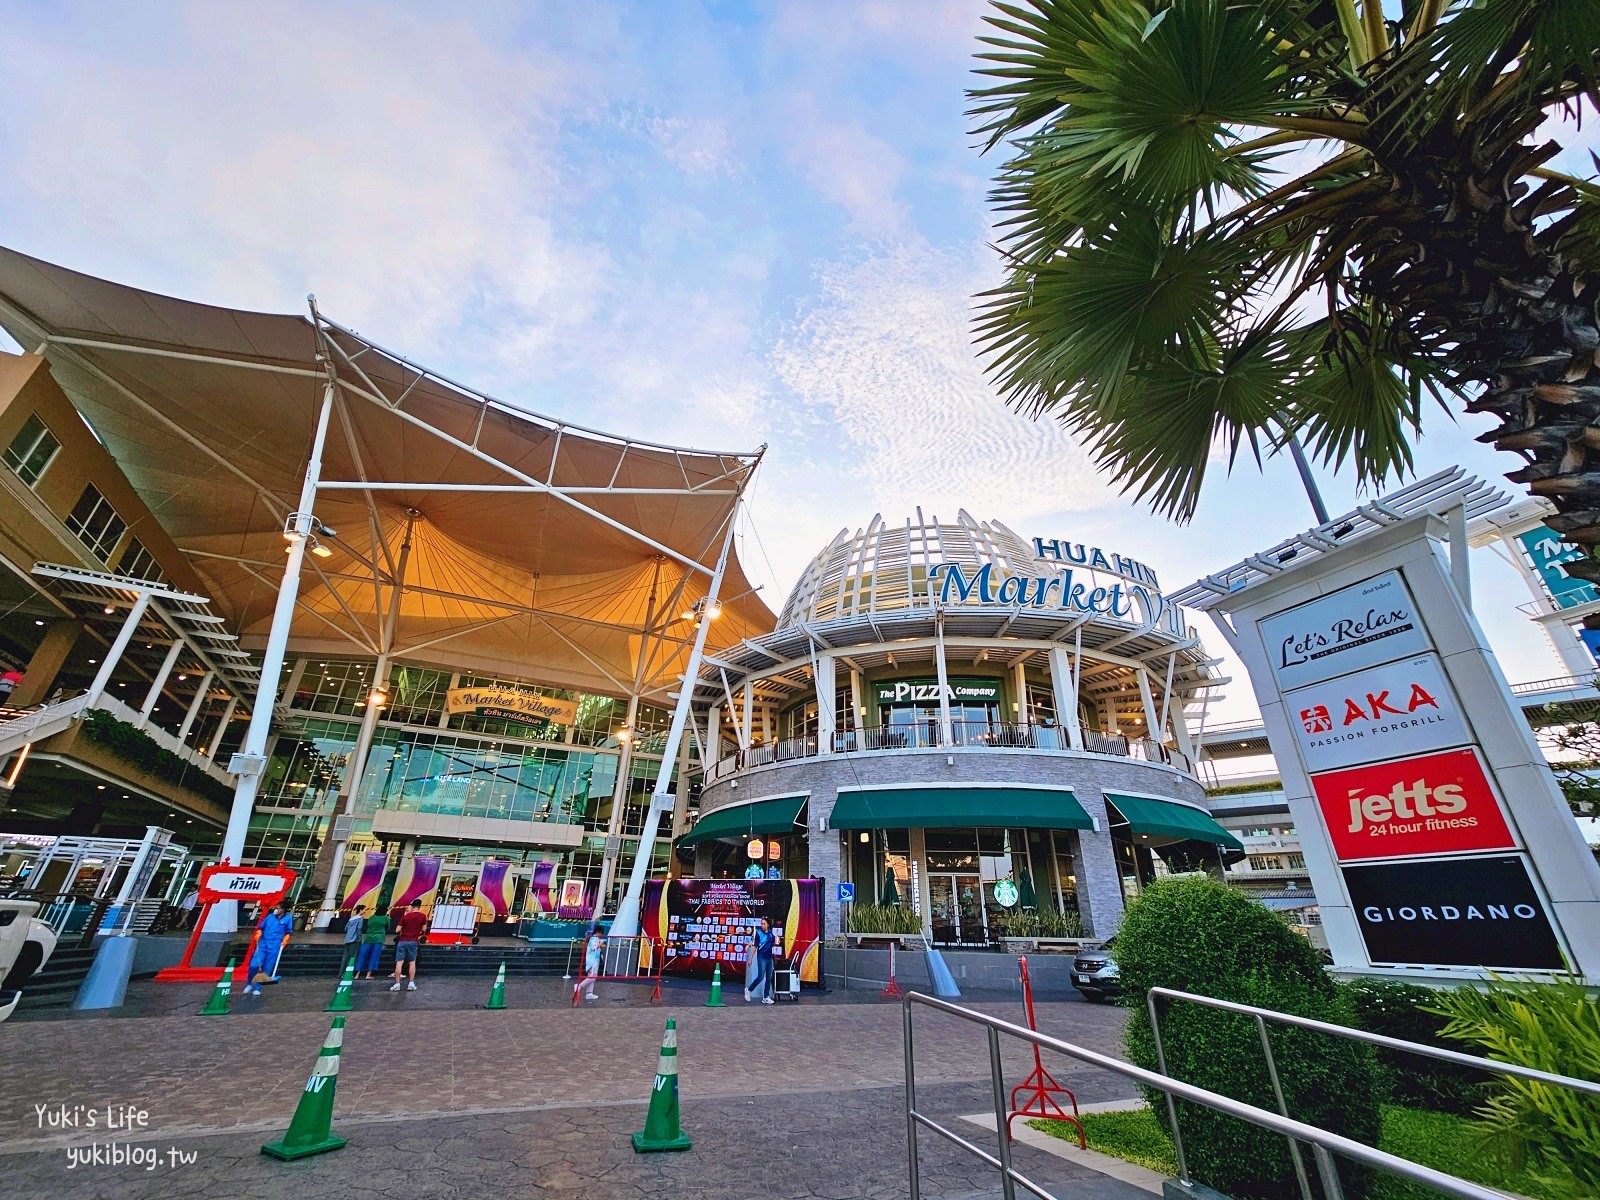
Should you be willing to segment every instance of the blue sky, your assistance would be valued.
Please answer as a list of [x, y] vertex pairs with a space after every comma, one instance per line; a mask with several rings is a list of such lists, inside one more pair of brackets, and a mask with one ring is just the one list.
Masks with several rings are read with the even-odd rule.
[[[1194, 525], [1177, 528], [1122, 500], [1063, 431], [1009, 414], [988, 388], [967, 336], [972, 294], [996, 278], [984, 194], [994, 162], [978, 157], [962, 111], [982, 5], [975, 0], [664, 0], [535, 4], [0, 2], [0, 243], [94, 274], [216, 304], [301, 311], [308, 291], [333, 318], [510, 402], [616, 431], [727, 450], [771, 446], [752, 500], [744, 560], [775, 608], [807, 558], [841, 528], [914, 511], [996, 517], [1026, 534], [1065, 535], [1133, 553], [1177, 586], [1311, 524], [1309, 511], [1287, 462], [1214, 476]], [[1563, 674], [1540, 634], [1513, 608], [1527, 596], [1510, 570], [1481, 555], [1479, 614], [1517, 679]], [[1418, 457], [1422, 473], [1458, 463], [1494, 479], [1516, 464], [1472, 442], [1485, 420], [1434, 413]], [[1331, 509], [1354, 503], [1353, 480], [1323, 475]], [[1245, 716], [1253, 707], [1241, 674], [1219, 716]]]

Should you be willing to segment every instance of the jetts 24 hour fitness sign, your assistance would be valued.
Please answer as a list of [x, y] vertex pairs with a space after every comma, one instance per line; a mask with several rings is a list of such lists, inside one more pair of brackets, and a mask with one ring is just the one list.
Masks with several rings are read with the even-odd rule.
[[1430, 654], [1366, 670], [1285, 694], [1284, 700], [1302, 757], [1309, 771], [1318, 772], [1382, 759], [1465, 745], [1473, 740], [1437, 655]]
[[1312, 784], [1338, 858], [1342, 861], [1442, 854], [1515, 848], [1515, 842], [1475, 750], [1463, 749], [1314, 775]]
[[1288, 691], [1393, 660], [1422, 654], [1433, 648], [1407, 589], [1398, 571], [1390, 571], [1263, 620], [1260, 628], [1280, 689]]

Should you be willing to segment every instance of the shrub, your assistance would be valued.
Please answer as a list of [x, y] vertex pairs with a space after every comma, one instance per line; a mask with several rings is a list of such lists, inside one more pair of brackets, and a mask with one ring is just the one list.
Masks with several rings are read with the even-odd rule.
[[[1481, 1070], [1434, 1061], [1412, 1053], [1380, 1049], [1375, 1051], [1387, 1083], [1389, 1097], [1397, 1103], [1466, 1116], [1487, 1100], [1493, 1075]], [[1429, 1008], [1440, 996], [1436, 990], [1391, 980], [1363, 979], [1346, 985], [1345, 991], [1359, 1026], [1369, 1032], [1459, 1052], [1463, 1047], [1442, 1035], [1448, 1020]]]
[[88, 741], [101, 747], [130, 765], [154, 777], [187, 789], [216, 802], [226, 804], [231, 802], [232, 791], [200, 769], [158, 743], [146, 733], [102, 710], [92, 709], [83, 715], [82, 732]]
[[[1161, 986], [1343, 1024], [1353, 1023], [1340, 989], [1326, 975], [1313, 948], [1269, 910], [1212, 879], [1188, 878], [1154, 882], [1129, 908], [1114, 948], [1132, 1014], [1125, 1038], [1130, 1060], [1147, 1069], [1158, 1069], [1144, 998], [1149, 988]], [[1374, 1146], [1381, 1131], [1376, 1061], [1367, 1046], [1315, 1032], [1268, 1026], [1290, 1116]], [[1176, 1078], [1270, 1111], [1277, 1108], [1255, 1024], [1244, 1016], [1182, 1003], [1166, 1006], [1160, 1020], [1169, 1073]], [[1275, 1198], [1299, 1193], [1292, 1161], [1283, 1137], [1199, 1106], [1179, 1103], [1179, 1123], [1189, 1168], [1195, 1179], [1232, 1196]], [[1347, 1196], [1364, 1194], [1366, 1173], [1347, 1161], [1340, 1164]], [[1146, 1097], [1165, 1127], [1169, 1121], [1161, 1094], [1151, 1091]]]
[[[1437, 994], [1431, 1009], [1448, 1020], [1443, 1035], [1481, 1047], [1491, 1059], [1600, 1083], [1600, 1006], [1581, 982], [1571, 978], [1551, 983], [1516, 983], [1496, 980], [1484, 991], [1468, 988]], [[1591, 1198], [1600, 1194], [1600, 1099], [1566, 1088], [1502, 1076], [1493, 1084], [1491, 1097], [1479, 1112], [1488, 1147], [1506, 1153], [1515, 1166], [1524, 1167], [1554, 1195]]]
[[921, 932], [921, 919], [910, 907], [898, 905], [879, 906], [853, 903], [849, 917], [850, 932], [857, 933], [900, 934], [914, 935]]

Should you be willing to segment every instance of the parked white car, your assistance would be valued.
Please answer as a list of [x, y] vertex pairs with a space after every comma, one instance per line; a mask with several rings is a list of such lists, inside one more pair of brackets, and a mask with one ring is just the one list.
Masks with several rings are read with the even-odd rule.
[[36, 917], [39, 907], [37, 902], [12, 899], [0, 899], [0, 1021], [6, 1019], [15, 1008], [24, 986], [48, 961], [56, 946], [57, 938], [51, 927]]

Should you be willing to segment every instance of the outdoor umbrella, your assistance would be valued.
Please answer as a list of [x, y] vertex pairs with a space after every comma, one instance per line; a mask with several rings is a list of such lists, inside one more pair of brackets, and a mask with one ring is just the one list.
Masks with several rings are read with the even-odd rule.
[[1019, 868], [1019, 908], [1030, 910], [1037, 908], [1037, 899], [1030, 873], [1025, 865]]
[[886, 907], [900, 904], [900, 899], [895, 876], [892, 868], [886, 868], [885, 874], [881, 891], [881, 904]]

